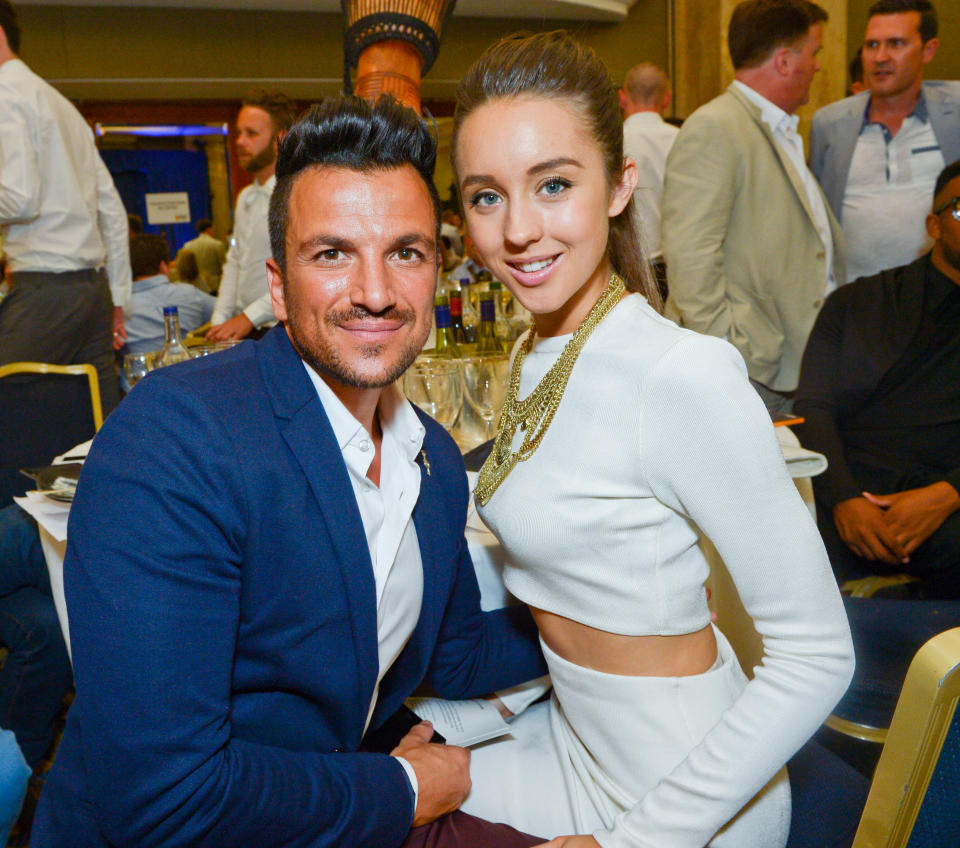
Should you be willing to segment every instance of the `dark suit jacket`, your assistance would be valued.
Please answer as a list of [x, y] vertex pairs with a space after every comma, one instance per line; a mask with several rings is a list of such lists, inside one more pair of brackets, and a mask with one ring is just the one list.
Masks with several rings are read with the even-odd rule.
[[[85, 846], [395, 846], [405, 838], [412, 819], [412, 791], [399, 763], [384, 754], [356, 754], [378, 670], [374, 579], [359, 511], [334, 435], [315, 390], [281, 327], [259, 342], [152, 374], [124, 401], [100, 432], [84, 470], [71, 516], [65, 573], [77, 691], [64, 739], [38, 811], [35, 846]], [[388, 717], [423, 679], [448, 698], [476, 696], [544, 673], [529, 614], [519, 608], [481, 614], [476, 579], [463, 535], [468, 490], [458, 449], [443, 429], [426, 417], [421, 494], [413, 514], [423, 561], [423, 603], [418, 627], [381, 686], [372, 728]]]
[[[916, 335], [923, 314], [925, 281], [929, 258], [929, 253], [909, 265], [885, 271], [875, 277], [863, 278], [838, 289], [827, 298], [812, 331], [804, 354], [799, 382], [794, 401], [794, 412], [807, 420], [797, 431], [804, 447], [823, 453], [828, 459], [828, 469], [813, 481], [818, 499], [830, 510], [841, 501], [861, 495], [863, 487], [856, 479], [846, 460], [840, 424], [844, 417], [862, 409], [884, 376], [906, 351]], [[959, 471], [944, 476], [955, 487], [960, 486]]]

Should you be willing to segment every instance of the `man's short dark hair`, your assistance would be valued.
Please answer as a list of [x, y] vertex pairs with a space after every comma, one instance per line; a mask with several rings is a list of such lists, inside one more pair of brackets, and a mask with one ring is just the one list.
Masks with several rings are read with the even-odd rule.
[[862, 59], [862, 52], [859, 48], [850, 62], [848, 67], [850, 80], [850, 84], [858, 83], [863, 84], [864, 70]]
[[272, 255], [280, 269], [285, 271], [285, 239], [289, 221], [289, 201], [293, 186], [300, 173], [312, 167], [344, 168], [365, 174], [396, 169], [410, 164], [423, 179], [434, 206], [437, 234], [439, 239], [441, 206], [433, 178], [436, 156], [436, 144], [424, 121], [410, 108], [402, 105], [389, 95], [383, 95], [374, 104], [356, 95], [327, 100], [322, 104], [314, 106], [295, 123], [280, 144], [276, 166], [276, 184], [271, 197], [268, 218]]
[[169, 261], [170, 248], [166, 239], [163, 235], [142, 233], [133, 235], [130, 241], [130, 254], [132, 277], [137, 278], [154, 275], [160, 272], [160, 263]]
[[868, 14], [868, 20], [877, 15], [886, 15], [913, 12], [918, 12], [920, 16], [919, 32], [923, 44], [938, 35], [938, 21], [935, 9], [929, 0], [879, 0], [870, 7]]
[[806, 39], [812, 26], [828, 20], [828, 14], [823, 8], [809, 0], [744, 0], [734, 8], [728, 31], [728, 45], [731, 59], [736, 70], [759, 66], [777, 49], [785, 46], [792, 47]]
[[242, 100], [242, 106], [258, 108], [268, 113], [270, 117], [276, 132], [286, 132], [296, 120], [298, 110], [295, 102], [279, 91], [262, 88], [254, 88], [247, 91]]
[[13, 53], [19, 53], [20, 47], [20, 29], [16, 12], [12, 4], [9, 0], [0, 0], [0, 26], [4, 31], [9, 47]]
[[202, 218], [197, 221], [196, 226], [196, 230], [198, 234], [202, 234], [211, 227], [212, 227], [213, 223], [211, 219], [207, 218]]
[[960, 159], [951, 164], [947, 165], [937, 178], [933, 197], [935, 198], [940, 194], [949, 182], [960, 176]]

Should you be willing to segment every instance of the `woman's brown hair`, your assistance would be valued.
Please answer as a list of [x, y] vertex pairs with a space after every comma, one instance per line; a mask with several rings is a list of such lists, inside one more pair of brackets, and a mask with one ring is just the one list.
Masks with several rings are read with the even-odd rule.
[[[568, 101], [584, 119], [594, 139], [602, 150], [608, 185], [613, 187], [623, 171], [623, 133], [617, 88], [603, 62], [592, 49], [575, 41], [564, 30], [529, 35], [515, 33], [491, 45], [467, 71], [458, 86], [451, 147], [451, 154], [455, 171], [458, 135], [466, 118], [487, 102], [503, 98], [540, 97]], [[610, 220], [607, 250], [613, 268], [624, 280], [628, 290], [640, 292], [658, 312], [662, 307], [662, 301], [640, 239], [632, 197], [620, 214]]]

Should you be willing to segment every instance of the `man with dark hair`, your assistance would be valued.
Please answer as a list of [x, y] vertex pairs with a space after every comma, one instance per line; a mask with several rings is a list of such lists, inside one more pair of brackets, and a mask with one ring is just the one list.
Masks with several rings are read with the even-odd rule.
[[813, 120], [810, 143], [810, 165], [825, 192], [832, 209], [841, 224], [847, 247], [847, 280], [851, 280], [910, 263], [932, 245], [923, 223], [936, 177], [947, 163], [960, 158], [960, 82], [923, 82], [924, 67], [933, 59], [938, 47], [936, 12], [929, 0], [882, 0], [871, 5], [861, 52], [866, 90], [818, 110]]
[[193, 253], [196, 258], [198, 268], [203, 289], [210, 293], [216, 293], [220, 286], [220, 282], [223, 266], [226, 260], [227, 251], [225, 244], [213, 235], [213, 222], [207, 218], [203, 218], [197, 221], [197, 237], [187, 242], [181, 247], [181, 251]]
[[295, 104], [280, 92], [252, 88], [245, 96], [236, 121], [236, 155], [241, 166], [254, 177], [253, 182], [242, 190], [237, 199], [234, 220], [234, 237], [223, 266], [216, 306], [207, 340], [216, 341], [245, 338], [274, 320], [267, 286], [265, 264], [270, 252], [267, 224], [267, 212], [275, 181], [275, 165], [279, 141], [291, 126], [296, 116]]
[[848, 96], [852, 96], [866, 90], [866, 85], [864, 81], [864, 71], [861, 52], [863, 48], [859, 49], [851, 60], [848, 67], [849, 77]]
[[23, 360], [65, 364], [90, 362], [97, 367], [104, 410], [109, 413], [120, 399], [112, 351], [122, 345], [124, 336], [123, 309], [130, 292], [127, 216], [116, 188], [97, 150], [88, 124], [70, 102], [33, 72], [18, 57], [20, 34], [15, 12], [9, 0], [0, 0], [0, 234], [11, 271], [11, 291], [0, 303], [0, 365]]
[[132, 237], [130, 242], [131, 264], [133, 278], [132, 293], [126, 312], [126, 323], [128, 335], [126, 352], [148, 352], [160, 349], [164, 341], [163, 308], [169, 306], [177, 306], [181, 330], [185, 333], [200, 327], [209, 320], [216, 300], [189, 283], [172, 283], [169, 278], [169, 246], [164, 236], [150, 234], [140, 234]]
[[663, 242], [671, 295], [686, 327], [730, 340], [743, 354], [751, 381], [769, 408], [787, 412], [797, 380], [801, 355], [811, 326], [826, 294], [843, 282], [843, 247], [838, 227], [813, 176], [806, 167], [795, 111], [808, 99], [827, 16], [822, 8], [805, 0], [746, 0], [733, 9], [728, 38], [736, 79], [725, 92], [693, 113], [684, 123], [667, 160], [663, 209]]
[[73, 508], [65, 571], [78, 694], [34, 825], [34, 848], [68, 845], [355, 846], [531, 846], [543, 841], [455, 812], [469, 790], [468, 751], [430, 742], [432, 729], [424, 723], [379, 749], [371, 740], [423, 680], [445, 697], [473, 697], [544, 674], [533, 621], [525, 607], [481, 613], [476, 578], [463, 535], [468, 493], [459, 450], [443, 429], [400, 396], [394, 383], [420, 351], [429, 331], [436, 278], [439, 207], [432, 181], [435, 149], [429, 130], [414, 113], [387, 97], [374, 105], [350, 98], [326, 102], [296, 124], [281, 144], [276, 190], [270, 202], [270, 291], [278, 325], [257, 342], [150, 373], [97, 434]]
[[922, 579], [921, 597], [960, 599], [960, 393], [956, 378], [960, 371], [960, 164], [959, 160], [943, 170], [936, 182], [932, 211], [924, 217], [926, 229], [934, 243], [932, 250], [915, 262], [845, 286], [827, 300], [811, 334], [805, 353], [795, 411], [806, 418], [801, 435], [804, 445], [828, 456], [828, 470], [814, 481], [820, 528], [837, 575], [842, 580], [880, 572], [907, 572]]

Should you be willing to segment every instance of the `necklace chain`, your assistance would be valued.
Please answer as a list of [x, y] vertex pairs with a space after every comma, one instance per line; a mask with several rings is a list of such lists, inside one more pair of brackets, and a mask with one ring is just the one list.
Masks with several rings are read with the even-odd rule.
[[[567, 343], [558, 358], [533, 391], [522, 401], [518, 400], [520, 377], [524, 360], [532, 348], [536, 333], [534, 328], [530, 329], [520, 346], [513, 363], [508, 391], [501, 414], [499, 429], [492, 449], [480, 471], [474, 494], [476, 503], [485, 505], [516, 464], [531, 457], [542, 441], [558, 408], [573, 368], [586, 341], [596, 327], [625, 294], [624, 281], [614, 273], [605, 289], [580, 326]], [[518, 429], [525, 434], [519, 450], [513, 451], [512, 446]]]

